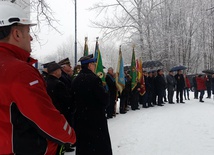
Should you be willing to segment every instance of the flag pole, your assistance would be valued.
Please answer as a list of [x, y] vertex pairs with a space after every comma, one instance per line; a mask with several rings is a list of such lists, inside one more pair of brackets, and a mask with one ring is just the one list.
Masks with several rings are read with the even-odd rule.
[[76, 0], [75, 1], [75, 67], [77, 64], [77, 4]]

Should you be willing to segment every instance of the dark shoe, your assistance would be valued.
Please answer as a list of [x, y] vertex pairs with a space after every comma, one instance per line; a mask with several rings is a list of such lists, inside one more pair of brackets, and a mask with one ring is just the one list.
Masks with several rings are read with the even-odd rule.
[[159, 104], [157, 105], [159, 106], [163, 106], [165, 105]]
[[186, 103], [182, 101], [182, 102], [179, 103]]
[[120, 114], [126, 114], [126, 112], [124, 111], [120, 111]]
[[198, 101], [204, 103], [202, 102], [205, 102], [201, 99], [201, 100]]
[[136, 108], [136, 110], [140, 110], [140, 108]]
[[148, 108], [148, 106], [142, 106], [142, 108]]
[[188, 100], [190, 100], [189, 97]]
[[107, 119], [113, 118], [113, 116], [107, 116]]
[[155, 107], [153, 105], [149, 105], [148, 107]]
[[169, 102], [169, 104], [176, 104], [173, 102]]

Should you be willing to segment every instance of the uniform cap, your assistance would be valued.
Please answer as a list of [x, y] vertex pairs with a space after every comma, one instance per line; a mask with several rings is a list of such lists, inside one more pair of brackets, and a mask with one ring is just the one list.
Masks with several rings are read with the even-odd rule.
[[58, 62], [59, 66], [60, 65], [70, 64], [70, 62], [69, 58], [66, 58]]
[[84, 64], [93, 63], [91, 62], [96, 62], [97, 60], [97, 59], [93, 57], [93, 54], [89, 54], [91, 55], [81, 57], [79, 60], [79, 63], [80, 61], [82, 65]]
[[50, 61], [52, 62], [49, 62], [42, 64], [43, 68], [47, 68], [48, 65], [52, 63], [55, 63], [55, 61]]
[[48, 64], [47, 69], [48, 73], [51, 73], [57, 70], [57, 69], [61, 69], [61, 66], [57, 63], [53, 62], [53, 63]]

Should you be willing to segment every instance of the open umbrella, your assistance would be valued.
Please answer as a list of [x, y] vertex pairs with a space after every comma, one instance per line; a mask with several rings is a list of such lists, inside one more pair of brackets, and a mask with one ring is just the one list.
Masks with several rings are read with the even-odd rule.
[[201, 72], [208, 74], [214, 74], [214, 70], [208, 69], [204, 70]]
[[180, 65], [179, 66], [175, 66], [170, 69], [172, 71], [176, 71], [183, 70], [187, 69], [187, 67]]
[[144, 69], [145, 68], [150, 68], [157, 67], [164, 66], [160, 61], [156, 60], [152, 60], [148, 61], [144, 61], [142, 65]]

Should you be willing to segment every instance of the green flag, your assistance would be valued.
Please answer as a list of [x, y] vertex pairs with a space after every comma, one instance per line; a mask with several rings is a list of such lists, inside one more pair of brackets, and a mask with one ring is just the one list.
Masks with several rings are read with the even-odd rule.
[[136, 64], [135, 55], [134, 46], [133, 48], [132, 57], [131, 66], [131, 70], [130, 75], [132, 78], [131, 86], [132, 90], [136, 87], [137, 83], [137, 77]]
[[87, 41], [88, 39], [89, 38], [85, 37], [85, 41], [84, 50], [84, 56], [88, 56], [88, 46]]
[[97, 39], [95, 49], [95, 57], [97, 58], [97, 62], [95, 72], [101, 79], [104, 86], [106, 85], [105, 78], [105, 74], [103, 68], [102, 59], [101, 54], [99, 49], [98, 38]]

